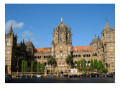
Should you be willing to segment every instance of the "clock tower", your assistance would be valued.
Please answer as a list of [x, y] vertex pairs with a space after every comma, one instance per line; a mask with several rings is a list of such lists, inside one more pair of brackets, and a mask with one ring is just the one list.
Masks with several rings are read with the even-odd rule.
[[12, 74], [10, 73], [16, 69], [16, 62], [15, 59], [16, 61], [15, 57], [12, 56], [15, 56], [15, 48], [17, 44], [17, 35], [14, 35], [13, 31], [12, 26], [11, 26], [9, 31], [7, 35], [5, 35], [5, 73], [10, 74]]
[[114, 28], [110, 28], [110, 27], [107, 20], [106, 21], [106, 25], [101, 34], [102, 34], [103, 48], [104, 52], [103, 57], [105, 57], [103, 61], [105, 65], [105, 67], [109, 68], [108, 69], [108, 72], [115, 72], [115, 28], [113, 27]]
[[67, 28], [69, 27], [67, 25], [63, 23], [63, 19], [61, 17], [61, 22], [54, 30], [53, 34], [52, 49], [52, 55], [55, 56], [57, 63], [58, 69], [59, 71], [63, 71], [64, 73], [65, 69], [64, 71], [63, 68], [64, 66], [64, 70], [67, 65], [66, 62], [66, 60], [65, 60], [67, 56], [71, 54], [72, 47], [71, 32], [71, 28]]

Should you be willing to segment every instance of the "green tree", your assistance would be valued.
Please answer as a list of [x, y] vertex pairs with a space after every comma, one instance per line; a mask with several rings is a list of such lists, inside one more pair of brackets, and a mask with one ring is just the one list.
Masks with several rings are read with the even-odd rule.
[[98, 67], [98, 62], [95, 58], [94, 63], [94, 69], [97, 69]]
[[26, 60], [24, 63], [24, 72], [27, 72], [28, 67], [27, 62]]
[[77, 68], [79, 72], [80, 70], [80, 61], [77, 61]]
[[40, 72], [40, 64], [41, 63], [37, 62], [37, 72]]
[[86, 62], [84, 58], [84, 65], [83, 70], [86, 71]]
[[70, 69], [72, 64], [73, 66], [73, 57], [70, 55], [68, 55], [66, 59], [66, 63], [70, 66]]
[[85, 59], [82, 59], [81, 62], [81, 66], [83, 71], [86, 71], [86, 63]]
[[99, 60], [98, 65], [97, 71], [100, 72], [102, 72], [102, 70], [104, 67], [101, 60]]
[[102, 71], [102, 72], [107, 73], [108, 71], [108, 69], [107, 68], [103, 68]]
[[22, 60], [21, 68], [21, 72], [24, 72], [24, 60]]
[[45, 63], [41, 64], [41, 72], [44, 72], [45, 68]]
[[47, 62], [50, 66], [51, 64], [51, 69], [53, 73], [53, 67], [56, 67], [57, 63], [54, 57], [50, 55], [48, 59], [47, 58], [48, 61]]
[[94, 65], [93, 64], [93, 60], [91, 60], [90, 65], [90, 71], [93, 71]]
[[31, 72], [33, 72], [34, 68], [34, 61], [32, 61], [31, 64]]
[[23, 72], [27, 72], [27, 67], [28, 69], [27, 63], [28, 62], [24, 60], [22, 61], [21, 70]]

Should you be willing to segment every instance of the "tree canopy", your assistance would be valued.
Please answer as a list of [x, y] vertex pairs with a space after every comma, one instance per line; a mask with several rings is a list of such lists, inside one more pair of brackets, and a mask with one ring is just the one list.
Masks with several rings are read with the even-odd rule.
[[40, 65], [41, 65], [38, 61], [37, 63], [37, 72], [40, 72]]
[[34, 61], [32, 61], [31, 64], [31, 72], [33, 72], [34, 68]]
[[66, 63], [71, 66], [73, 63], [73, 57], [70, 55], [68, 55], [66, 59]]
[[80, 61], [77, 61], [77, 68], [79, 72], [80, 70]]
[[86, 71], [86, 63], [85, 59], [82, 59], [81, 62], [81, 66], [83, 71]]
[[48, 60], [47, 63], [52, 66], [56, 66], [57, 64], [57, 63], [54, 57], [50, 55], [48, 59], [46, 60]]
[[45, 67], [45, 63], [41, 64], [41, 72], [44, 72]]
[[27, 72], [28, 68], [28, 66], [27, 61], [23, 60], [22, 59], [21, 71], [22, 72]]
[[93, 60], [91, 60], [90, 67], [90, 71], [93, 71], [94, 67], [93, 62]]

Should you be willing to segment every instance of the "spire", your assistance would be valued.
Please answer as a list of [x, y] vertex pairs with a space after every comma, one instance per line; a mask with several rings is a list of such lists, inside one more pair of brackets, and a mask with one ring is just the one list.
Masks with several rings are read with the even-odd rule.
[[20, 43], [22, 46], [22, 41]]
[[9, 31], [9, 34], [13, 33], [12, 24]]
[[109, 24], [107, 18], [106, 21], [106, 28], [109, 28]]
[[23, 42], [24, 44], [24, 40], [23, 38]]
[[61, 16], [61, 23], [63, 23], [63, 18]]
[[96, 39], [96, 35], [95, 33], [95, 37]]
[[15, 36], [17, 39], [17, 32]]
[[98, 40], [100, 40], [99, 34], [98, 36]]

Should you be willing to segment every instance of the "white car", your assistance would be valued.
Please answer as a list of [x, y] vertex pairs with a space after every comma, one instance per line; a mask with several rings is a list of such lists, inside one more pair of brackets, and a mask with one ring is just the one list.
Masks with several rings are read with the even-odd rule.
[[38, 74], [35, 76], [39, 78], [43, 76]]

